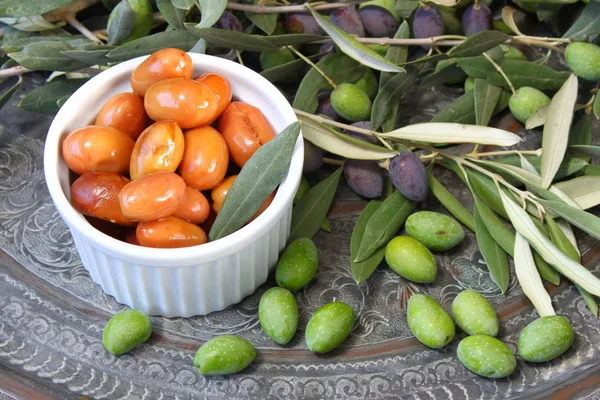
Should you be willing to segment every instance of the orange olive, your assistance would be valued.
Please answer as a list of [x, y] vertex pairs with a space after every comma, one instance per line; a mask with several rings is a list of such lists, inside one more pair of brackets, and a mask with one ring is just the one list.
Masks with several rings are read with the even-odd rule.
[[180, 49], [170, 48], [166, 48], [155, 52], [140, 64], [133, 72], [131, 76], [131, 85], [135, 93], [141, 97], [144, 97], [149, 87], [160, 81], [173, 78], [180, 78], [191, 79], [193, 72], [193, 66], [192, 61], [188, 54]]
[[[233, 175], [226, 178], [216, 187], [211, 191], [211, 198], [213, 201], [212, 205], [214, 212], [218, 214], [227, 195], [237, 176], [238, 175]], [[249, 222], [253, 221], [256, 218], [266, 210], [271, 203], [275, 195], [275, 191], [269, 195], [269, 196], [263, 203], [257, 211], [252, 217]]]
[[229, 157], [226, 143], [222, 136], [213, 128], [209, 126], [205, 126], [187, 131], [184, 135], [185, 144], [184, 149], [184, 155], [179, 167], [179, 172], [188, 185], [198, 190], [208, 190], [213, 188], [218, 185], [225, 176], [228, 167]]
[[129, 135], [135, 140], [144, 129], [146, 118], [143, 102], [140, 97], [132, 93], [121, 93], [114, 96], [105, 103], [96, 118], [94, 125], [111, 127], [119, 130]]
[[214, 93], [218, 100], [218, 105], [216, 115], [206, 124], [211, 124], [215, 121], [231, 102], [232, 98], [232, 90], [229, 81], [222, 75], [215, 73], [205, 73], [193, 79], [202, 83], [210, 89]]
[[124, 241], [131, 244], [136, 245], [140, 245], [139, 241], [137, 239], [136, 232], [136, 228], [126, 228], [126, 230], [124, 233]]
[[74, 181], [71, 187], [71, 201], [74, 207], [83, 214], [116, 224], [126, 226], [135, 226], [137, 223], [127, 218], [122, 214], [119, 202], [119, 193], [130, 181], [123, 176], [113, 172], [90, 172], [82, 175]]
[[179, 206], [183, 201], [187, 186], [180, 176], [172, 172], [155, 172], [132, 181], [125, 186], [119, 194], [119, 201], [123, 215], [133, 220], [143, 221], [154, 220], [166, 217], [172, 214]]
[[67, 136], [62, 144], [62, 154], [67, 166], [77, 174], [95, 171], [114, 172], [122, 174], [126, 174], [129, 169], [129, 162], [132, 151], [135, 144], [133, 140], [130, 136], [114, 128], [91, 125], [74, 131]]
[[219, 120], [219, 130], [223, 136], [228, 146], [231, 159], [241, 168], [260, 146], [273, 138], [277, 135], [265, 117], [259, 109], [243, 102], [232, 102], [224, 111]]
[[155, 172], [162, 171], [175, 172], [183, 156], [184, 148], [184, 137], [182, 132], [178, 125], [171, 121], [159, 121], [146, 128], [139, 137], [135, 144], [131, 157], [129, 170], [131, 179], [134, 180], [144, 175]]
[[217, 111], [218, 101], [215, 95], [203, 84], [193, 80], [187, 79], [176, 78], [161, 81], [151, 86], [146, 93], [144, 100], [144, 106], [147, 113], [150, 118], [156, 121], [165, 120], [171, 120], [177, 123], [183, 129], [197, 127], [206, 124], [213, 119]]
[[210, 210], [210, 206], [205, 196], [199, 191], [190, 187], [188, 187], [183, 201], [175, 211], [173, 216], [183, 219], [198, 225], [204, 222], [208, 217]]
[[212, 209], [214, 208], [210, 207], [208, 216], [207, 219], [199, 226], [206, 232], [210, 232], [211, 229], [216, 219], [217, 215], [217, 213]]
[[148, 247], [161, 248], [177, 248], [198, 245], [206, 243], [207, 239], [206, 233], [197, 225], [176, 217], [171, 216], [155, 221], [142, 222], [137, 226], [136, 233], [136, 237], [140, 245]]

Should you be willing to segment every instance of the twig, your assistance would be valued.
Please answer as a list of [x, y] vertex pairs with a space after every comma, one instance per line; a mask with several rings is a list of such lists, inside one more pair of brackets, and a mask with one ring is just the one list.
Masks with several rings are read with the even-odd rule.
[[[227, 4], [227, 8], [233, 10], [264, 14], [277, 14], [301, 12], [306, 13], [310, 12], [305, 6], [304, 4], [279, 6], [274, 7], [257, 5], [228, 2]], [[367, 0], [363, 0], [357, 1], [340, 2], [316, 5], [312, 7], [315, 10], [327, 10], [350, 6], [365, 2]]]
[[77, 30], [83, 35], [89, 39], [99, 44], [103, 44], [103, 43], [99, 38], [76, 19], [74, 14], [69, 14], [71, 15], [65, 15], [65, 20], [73, 27]]
[[338, 165], [342, 166], [344, 163], [344, 161], [342, 160], [334, 159], [326, 157], [323, 157], [324, 164], [325, 163], [334, 165]]
[[381, 38], [354, 37], [356, 40], [362, 43], [367, 44], [392, 45], [420, 46], [426, 45], [447, 46], [455, 46], [463, 43], [465, 40], [449, 40], [443, 39], [443, 36], [441, 37], [420, 38], [418, 39], [414, 38], [410, 39]]
[[318, 67], [309, 59], [297, 50], [292, 46], [287, 46], [287, 48], [297, 55], [299, 57], [317, 71], [335, 90], [338, 86], [333, 82], [334, 81], [330, 78]]
[[509, 86], [513, 94], [513, 95], [517, 93], [516, 92], [515, 88], [512, 83], [499, 65], [485, 52], [483, 52], [483, 56], [489, 61], [502, 76], [505, 80]]
[[513, 155], [519, 153], [525, 155], [532, 155], [541, 156], [542, 152], [542, 148], [537, 150], [510, 150], [502, 151], [486, 152], [482, 152], [474, 154], [470, 154], [470, 157], [476, 158], [485, 157], [490, 157], [508, 155]]
[[21, 75], [27, 73], [34, 71], [35, 70], [28, 69], [19, 65], [14, 67], [9, 68], [2, 70], [0, 70], [0, 78], [4, 78]]

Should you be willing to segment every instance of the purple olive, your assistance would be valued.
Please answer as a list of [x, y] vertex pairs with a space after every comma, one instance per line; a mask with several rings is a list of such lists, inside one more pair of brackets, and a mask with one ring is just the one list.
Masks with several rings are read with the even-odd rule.
[[324, 59], [336, 53], [338, 51], [337, 50], [334, 44], [330, 42], [331, 43], [325, 43], [320, 46], [319, 51], [319, 61]]
[[229, 11], [225, 10], [219, 19], [213, 26], [220, 29], [231, 30], [241, 32], [243, 31], [243, 26], [234, 14]]
[[493, 29], [493, 24], [492, 13], [489, 7], [482, 3], [477, 3], [467, 7], [464, 12], [462, 18], [462, 25], [464, 33], [467, 37], [472, 36], [482, 31]]
[[393, 37], [398, 29], [398, 23], [393, 15], [385, 8], [374, 5], [369, 5], [362, 8], [358, 12], [364, 26], [365, 31], [372, 37]]
[[369, 199], [380, 197], [383, 191], [383, 177], [381, 169], [376, 161], [366, 160], [346, 160], [344, 163], [344, 172], [345, 178], [350, 188], [358, 195]]
[[315, 172], [320, 169], [323, 164], [323, 154], [322, 150], [308, 141], [304, 139], [304, 156], [303, 173], [311, 173]]
[[336, 113], [331, 104], [330, 97], [331, 91], [319, 93], [318, 98], [319, 102], [316, 114], [321, 114], [326, 116], [330, 118], [335, 121], [338, 121], [342, 118]]
[[302, 34], [323, 35], [325, 34], [312, 15], [308, 13], [291, 13], [289, 14], [284, 14], [282, 18], [282, 22], [285, 30], [288, 34]]
[[443, 35], [445, 31], [445, 27], [443, 19], [440, 12], [435, 7], [429, 6], [419, 6], [414, 15], [413, 26], [413, 33], [416, 38], [429, 38]]
[[425, 167], [418, 157], [409, 151], [404, 151], [392, 159], [389, 166], [389, 175], [393, 185], [400, 193], [408, 199], [419, 202], [424, 201], [428, 193], [428, 177]]
[[339, 8], [332, 12], [329, 18], [330, 22], [349, 34], [358, 36], [362, 37], [365, 36], [365, 31], [363, 23], [355, 7], [350, 5], [349, 7], [345, 7]]
[[[373, 144], [379, 144], [379, 140], [374, 136], [348, 130], [342, 131], [347, 135], [359, 140]], [[371, 125], [370, 121], [359, 121], [351, 124], [351, 126], [367, 130], [371, 130]]]

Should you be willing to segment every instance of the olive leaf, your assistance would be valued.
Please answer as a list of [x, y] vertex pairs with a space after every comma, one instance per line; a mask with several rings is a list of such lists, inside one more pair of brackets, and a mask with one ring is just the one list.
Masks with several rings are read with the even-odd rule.
[[189, 31], [197, 38], [202, 38], [209, 44], [215, 46], [243, 51], [263, 51], [272, 52], [279, 51], [279, 48], [270, 43], [261, 36], [249, 34], [232, 30], [213, 28], [196, 29], [193, 24], [186, 23], [184, 26]]
[[351, 272], [357, 284], [364, 281], [372, 274], [383, 259], [385, 252], [385, 247], [383, 246], [372, 255], [372, 256], [361, 262], [352, 261], [356, 258], [365, 233], [368, 222], [376, 211], [381, 207], [382, 201], [378, 200], [371, 200], [361, 213], [354, 226], [352, 233], [350, 245], [351, 257]]
[[59, 22], [55, 24], [49, 22], [40, 15], [31, 15], [26, 17], [4, 18], [0, 18], [0, 22], [6, 25], [16, 29], [29, 32], [33, 32], [53, 30], [58, 28], [64, 24], [64, 22]]
[[186, 21], [186, 14], [185, 9], [182, 9], [175, 6], [171, 0], [156, 0], [157, 7], [161, 14], [165, 19], [168, 24], [172, 27], [180, 30], [184, 29], [184, 24]]
[[[244, 14], [251, 22], [268, 35], [272, 35], [275, 30], [277, 24], [278, 18], [278, 14], [267, 14], [259, 13], [245, 12]], [[251, 3], [255, 4], [259, 4], [260, 0], [255, 0]]]
[[34, 1], [12, 0], [2, 0], [0, 3], [0, 17], [26, 17], [34, 15], [39, 15], [66, 6], [74, 0], [54, 0]]
[[550, 105], [544, 105], [534, 112], [527, 120], [525, 126], [527, 130], [531, 130], [544, 125], [546, 122], [549, 106]]
[[429, 177], [429, 188], [433, 194], [450, 213], [472, 231], [475, 232], [475, 223], [473, 215], [463, 206], [461, 202], [454, 197], [429, 171], [428, 175]]
[[286, 34], [282, 35], [274, 35], [261, 37], [266, 41], [275, 46], [280, 47], [290, 45], [294, 45], [301, 44], [310, 43], [327, 39], [327, 37], [323, 36], [307, 34]]
[[596, 238], [600, 238], [600, 219], [593, 214], [567, 204], [565, 202], [557, 200], [541, 199], [537, 199], [546, 209], [560, 216], [575, 226]]
[[568, 153], [572, 155], [584, 156], [588, 156], [596, 159], [600, 158], [600, 146], [586, 145], [572, 145], [568, 147]]
[[371, 129], [377, 130], [383, 125], [385, 121], [389, 119], [391, 114], [396, 114], [399, 101], [402, 97], [414, 83], [417, 79], [418, 75], [418, 70], [410, 68], [405, 74], [397, 74], [388, 81], [379, 91], [373, 102], [371, 117]]
[[356, 256], [352, 261], [357, 262], [364, 261], [371, 257], [377, 250], [388, 243], [394, 236], [402, 226], [408, 217], [416, 207], [416, 202], [406, 199], [400, 192], [396, 191], [387, 197], [369, 220], [365, 228], [365, 231]]
[[206, 41], [203, 39], [199, 39], [197, 42], [189, 51], [191, 53], [205, 54], [206, 52]]
[[[438, 68], [431, 74], [424, 78], [420, 85], [421, 88], [427, 88], [442, 85], [440, 84], [451, 83], [457, 80], [457, 79], [466, 78], [467, 76], [461, 68], [454, 62], [453, 62], [439, 69]], [[440, 64], [438, 62], [438, 67]]]
[[482, 126], [487, 126], [493, 114], [493, 112], [498, 103], [503, 88], [489, 84], [485, 79], [475, 79], [474, 90], [473, 88], [475, 106], [476, 124]]
[[29, 44], [41, 42], [67, 42], [72, 47], [77, 47], [80, 45], [92, 43], [90, 40], [80, 35], [63, 35], [61, 36], [41, 36], [19, 37], [12, 39], [4, 38], [4, 41], [1, 47], [6, 53], [17, 52], [21, 51]]
[[71, 71], [83, 68], [90, 64], [75, 60], [63, 54], [62, 51], [72, 50], [72, 47], [67, 43], [63, 41], [56, 41], [54, 42], [37, 42], [26, 45], [24, 49], [19, 52], [9, 53], [8, 56], [24, 67], [35, 70], [56, 71]]
[[306, 7], [310, 10], [316, 21], [321, 27], [331, 38], [336, 44], [342, 52], [361, 63], [376, 70], [390, 72], [400, 72], [404, 71], [402, 68], [392, 63], [373, 50], [364, 45], [342, 30], [328, 21], [307, 4]]
[[474, 215], [476, 230], [476, 238], [479, 250], [489, 270], [491, 279], [500, 289], [502, 293], [506, 293], [510, 279], [510, 273], [507, 253], [498, 245], [489, 232], [476, 206], [474, 211]]
[[[581, 158], [569, 157], [565, 157], [560, 165], [555, 177], [556, 180], [565, 178], [579, 172], [588, 166], [588, 162]], [[515, 166], [520, 166], [521, 164], [518, 156], [507, 156], [505, 157], [495, 158], [493, 161], [504, 164], [509, 164]], [[524, 156], [535, 168], [539, 172], [541, 169], [541, 156], [528, 155]]]
[[22, 76], [18, 76], [16, 81], [14, 85], [10, 87], [7, 91], [0, 95], [0, 110], [5, 105], [15, 92], [22, 84], [23, 80]]
[[20, 102], [18, 106], [24, 110], [29, 111], [52, 115], [56, 113], [60, 108], [57, 104], [58, 100], [67, 96], [69, 96], [89, 79], [67, 79], [65, 80], [57, 80], [43, 86], [41, 86], [28, 93]]
[[600, 34], [600, 4], [596, 1], [591, 1], [586, 6], [577, 20], [567, 31], [563, 36], [563, 38], [568, 38], [574, 41], [586, 41], [590, 38], [599, 34]]
[[195, 4], [194, 0], [170, 0], [174, 6], [175, 7], [181, 9], [188, 10]]
[[87, 64], [88, 65], [98, 65], [107, 66], [113, 61], [108, 57], [108, 53], [115, 47], [111, 46], [98, 46], [98, 48], [94, 50], [70, 50], [62, 51], [62, 54], [75, 60], [77, 60]]
[[593, 111], [596, 118], [600, 120], [600, 95], [596, 94], [596, 97], [593, 104]]
[[512, 200], [502, 191], [500, 193], [504, 206], [515, 229], [536, 249], [543, 259], [553, 266], [562, 274], [573, 282], [578, 284], [587, 291], [597, 296], [600, 294], [600, 280], [584, 267], [570, 258], [562, 252], [547, 238], [540, 231], [533, 222], [529, 214]]
[[472, 143], [487, 144], [503, 146], [511, 146], [520, 142], [522, 139], [513, 133], [495, 128], [453, 123], [447, 123], [432, 122], [410, 125], [397, 129], [391, 132], [380, 134], [384, 137], [434, 143]]
[[404, 18], [409, 18], [412, 14], [419, 6], [419, 1], [415, 0], [397, 0], [395, 10], [399, 17]]
[[514, 255], [515, 272], [520, 285], [524, 293], [530, 300], [541, 317], [555, 315], [550, 296], [544, 287], [539, 273], [536, 268], [533, 256], [529, 243], [521, 234], [517, 233], [515, 241]]
[[227, 0], [197, 0], [200, 7], [201, 15], [201, 21], [195, 26], [199, 29], [208, 28], [214, 25], [219, 19], [225, 10], [227, 4]]
[[470, 91], [465, 93], [439, 112], [430, 122], [441, 122], [471, 124], [475, 124], [476, 120], [474, 98], [474, 91]]
[[122, 0], [117, 5], [114, 10], [107, 26], [108, 38], [108, 45], [115, 45], [126, 39], [133, 31], [136, 18], [136, 15], [127, 0]]
[[[408, 55], [408, 46], [389, 46], [385, 58], [389, 61], [394, 64], [401, 64], [406, 62]], [[410, 37], [410, 27], [407, 21], [403, 21], [403, 22], [399, 27], [394, 36], [394, 39], [405, 39]], [[391, 72], [382, 72], [380, 76], [379, 83], [379, 90], [395, 75]]]
[[[271, 82], [275, 82], [292, 79], [302, 74], [304, 69], [306, 65], [305, 61], [301, 59], [297, 59], [262, 71], [261, 70], [260, 74]], [[308, 57], [309, 59], [318, 57], [318, 55], [315, 55]]]
[[471, 189], [478, 198], [484, 201], [486, 205], [490, 208], [497, 214], [507, 219], [508, 218], [498, 191], [498, 189], [492, 179], [476, 171], [469, 169], [467, 173]]
[[198, 38], [193, 34], [184, 30], [175, 30], [162, 32], [143, 37], [129, 42], [118, 47], [108, 53], [108, 57], [117, 61], [122, 61], [148, 54], [167, 47], [177, 48], [186, 51], [190, 50], [197, 42]]
[[594, 207], [600, 204], [600, 176], [589, 176], [585, 175], [583, 176], [577, 177], [570, 180], [556, 183], [555, 186], [570, 197], [584, 210]]
[[333, 201], [343, 169], [340, 167], [332, 174], [327, 178], [311, 188], [293, 208], [289, 240], [290, 242], [302, 237], [307, 237], [312, 238], [319, 230]]
[[494, 240], [505, 252], [514, 257], [515, 233], [509, 229], [489, 207], [476, 195], [474, 197], [476, 208], [482, 221], [485, 225], [489, 234]]
[[297, 121], [287, 127], [273, 139], [261, 146], [246, 163], [231, 187], [219, 213], [209, 233], [209, 237], [211, 241], [217, 240], [234, 232], [246, 224], [257, 211], [270, 194], [275, 190], [288, 170], [297, 139], [300, 132], [300, 125]]
[[329, 152], [349, 159], [366, 160], [379, 160], [392, 158], [398, 154], [395, 150], [391, 150], [384, 147], [374, 145], [338, 132], [323, 125], [309, 118], [302, 116], [298, 116], [302, 126], [303, 137], [307, 140], [319, 147]]
[[[590, 115], [584, 114], [577, 123], [575, 123], [570, 132], [568, 142], [568, 146], [577, 145], [592, 145], [592, 118]], [[587, 162], [591, 161], [589, 157], [582, 157]]]
[[520, 31], [518, 27], [515, 22], [515, 15], [518, 11], [512, 7], [506, 6], [502, 8], [501, 14], [502, 20], [512, 31], [518, 35], [523, 35]]
[[578, 80], [576, 75], [571, 74], [563, 86], [556, 94], [549, 105], [547, 118], [544, 126], [542, 144], [543, 151], [541, 169], [541, 187], [548, 188], [552, 182], [566, 152], [570, 129], [573, 118], [573, 111], [576, 102], [578, 89]]
[[499, 31], [491, 30], [484, 30], [470, 37], [459, 45], [447, 52], [448, 56], [458, 58], [479, 56], [484, 52], [489, 50], [507, 41], [511, 37]]
[[[365, 70], [364, 66], [347, 56], [340, 53], [328, 57], [318, 62], [316, 65], [320, 69], [337, 84], [348, 82], [355, 82], [362, 76]], [[318, 94], [320, 91], [333, 89], [327, 81], [315, 69], [311, 69], [304, 77], [301, 82], [296, 93], [293, 103], [294, 108], [310, 113], [314, 113], [318, 107]]]

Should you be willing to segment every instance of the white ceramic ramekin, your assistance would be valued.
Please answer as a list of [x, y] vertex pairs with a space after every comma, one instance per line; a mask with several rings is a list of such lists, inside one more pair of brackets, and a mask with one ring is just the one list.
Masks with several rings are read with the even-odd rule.
[[[102, 106], [108, 99], [120, 92], [131, 92], [130, 77], [132, 71], [147, 57], [140, 57], [122, 63], [99, 74], [85, 84], [70, 97], [53, 120], [45, 143], [44, 162], [45, 178], [51, 196], [59, 213], [68, 226], [84, 266], [90, 273], [92, 279], [119, 302], [154, 315], [185, 317], [218, 311], [238, 302], [255, 291], [258, 286], [265, 282], [289, 236], [293, 198], [300, 182], [303, 160], [303, 147], [301, 137], [297, 142], [288, 174], [282, 182], [271, 205], [251, 223], [225, 238], [199, 246], [177, 249], [158, 249], [141, 247], [117, 240], [92, 227], [71, 205], [69, 171], [61, 156], [61, 143], [70, 132], [91, 123]], [[274, 85], [253, 71], [232, 61], [200, 54], [190, 54], [194, 65], [194, 76], [204, 72], [217, 72], [228, 78], [231, 84], [234, 99], [247, 102], [261, 109], [278, 133], [297, 119], [289, 103]]]

